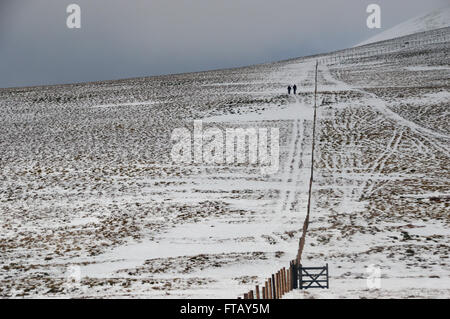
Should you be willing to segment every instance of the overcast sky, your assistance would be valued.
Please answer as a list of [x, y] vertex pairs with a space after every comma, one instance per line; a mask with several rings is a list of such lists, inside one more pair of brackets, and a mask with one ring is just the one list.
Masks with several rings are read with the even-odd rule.
[[[448, 0], [290, 0], [73, 0], [0, 0], [0, 87], [25, 86], [103, 80], [186, 72], [247, 65], [284, 59], [344, 48], [352, 46], [373, 35], [408, 19], [448, 5]], [[382, 11], [382, 29], [371, 30], [366, 27], [366, 6], [371, 3], [380, 4]], [[66, 6], [76, 2], [81, 8], [81, 29], [68, 29], [66, 25]]]

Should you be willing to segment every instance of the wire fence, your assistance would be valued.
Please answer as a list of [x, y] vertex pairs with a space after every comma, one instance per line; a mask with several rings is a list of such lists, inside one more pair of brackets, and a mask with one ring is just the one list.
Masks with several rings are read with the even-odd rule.
[[450, 27], [446, 27], [431, 31], [423, 32], [383, 41], [375, 43], [337, 51], [326, 54], [317, 55], [316, 57], [321, 64], [340, 62], [343, 60], [354, 59], [362, 59], [385, 54], [391, 54], [400, 53], [403, 51], [410, 50], [414, 48], [426, 48], [427, 45], [433, 45], [450, 42]]
[[309, 218], [311, 207], [312, 186], [313, 182], [314, 166], [315, 141], [316, 129], [317, 101], [317, 86], [318, 64], [316, 60], [315, 71], [314, 107], [313, 124], [312, 146], [311, 161], [311, 169], [308, 194], [307, 213], [303, 225], [302, 234], [299, 240], [299, 246], [296, 259], [291, 261], [288, 268], [284, 267], [269, 277], [261, 288], [261, 292], [259, 285], [256, 285], [254, 290], [250, 290], [248, 293], [244, 293], [243, 299], [278, 299], [287, 293], [298, 287], [298, 270], [301, 265], [301, 259], [306, 238], [306, 235], [309, 223]]

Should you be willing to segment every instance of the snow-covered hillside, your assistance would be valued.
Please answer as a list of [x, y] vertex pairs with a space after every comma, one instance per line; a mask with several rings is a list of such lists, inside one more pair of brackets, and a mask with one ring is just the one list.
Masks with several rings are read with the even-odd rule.
[[[234, 298], [264, 282], [271, 274], [288, 265], [296, 256], [307, 205], [311, 161], [315, 66], [317, 56], [235, 69], [113, 81], [44, 87], [0, 89], [0, 292], [0, 298], [70, 297], [77, 298], [121, 297], [130, 298]], [[450, 86], [450, 28], [413, 35], [411, 40], [397, 39], [320, 56], [318, 69], [317, 128], [311, 213], [302, 259], [305, 266], [330, 264], [330, 290], [296, 291], [286, 296], [291, 298], [430, 297], [450, 298], [450, 213], [450, 135], [448, 106]], [[170, 136], [175, 129], [186, 128], [192, 132], [194, 120], [203, 120], [204, 128], [222, 132], [232, 128], [279, 128], [279, 170], [271, 175], [262, 174], [260, 168], [252, 164], [174, 163], [170, 156], [174, 144]], [[367, 289], [368, 268], [380, 268], [380, 289]], [[295, 83], [298, 87], [298, 93], [287, 95], [286, 87]]]
[[358, 46], [364, 45], [381, 41], [387, 40], [412, 34], [420, 32], [423, 32], [446, 27], [450, 26], [450, 5], [449, 7], [438, 9], [424, 15], [413, 18], [395, 26], [372, 37], [363, 42], [359, 43]]

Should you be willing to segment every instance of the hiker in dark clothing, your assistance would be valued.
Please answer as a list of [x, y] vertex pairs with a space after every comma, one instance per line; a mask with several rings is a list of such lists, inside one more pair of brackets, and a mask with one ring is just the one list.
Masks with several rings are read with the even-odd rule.
[[291, 87], [289, 84], [288, 89], [288, 94], [292, 93], [291, 92]]
[[297, 90], [297, 87], [294, 83], [293, 90], [294, 95], [295, 95]]

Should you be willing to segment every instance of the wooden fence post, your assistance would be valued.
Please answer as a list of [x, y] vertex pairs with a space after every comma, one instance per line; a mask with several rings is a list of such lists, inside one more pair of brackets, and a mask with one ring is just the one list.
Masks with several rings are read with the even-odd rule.
[[286, 293], [290, 291], [289, 276], [289, 269], [285, 269], [285, 277], [286, 289]]
[[282, 295], [282, 277], [281, 270], [279, 270], [278, 273], [278, 299], [281, 299]]
[[285, 290], [285, 294], [290, 291], [289, 290], [289, 289], [287, 277], [287, 270], [284, 266], [283, 268], [284, 272], [284, 278], [283, 276], [284, 280]]
[[293, 287], [292, 289], [292, 280], [291, 267], [289, 267], [288, 272], [288, 283], [289, 291], [292, 291]]
[[278, 272], [279, 288], [279, 298], [281, 299], [283, 293], [282, 278], [282, 270], [279, 270]]
[[274, 299], [278, 299], [278, 275], [277, 272], [274, 276]]
[[291, 274], [291, 269], [290, 266], [287, 270], [287, 275], [288, 287], [288, 291], [291, 291], [292, 289]]
[[278, 271], [277, 274], [277, 286], [278, 290], [277, 295], [277, 299], [280, 299], [281, 297], [281, 278], [280, 271]]
[[256, 292], [256, 299], [260, 299], [260, 294], [259, 287], [257, 284], [255, 288]]
[[275, 279], [276, 277], [276, 299], [279, 299], [280, 297], [280, 281], [279, 270], [276, 274]]
[[276, 275], [272, 274], [272, 284], [271, 282], [272, 288], [272, 299], [276, 299], [276, 283], [275, 276]]
[[270, 277], [268, 280], [268, 293], [269, 299], [273, 299], [272, 281]]

